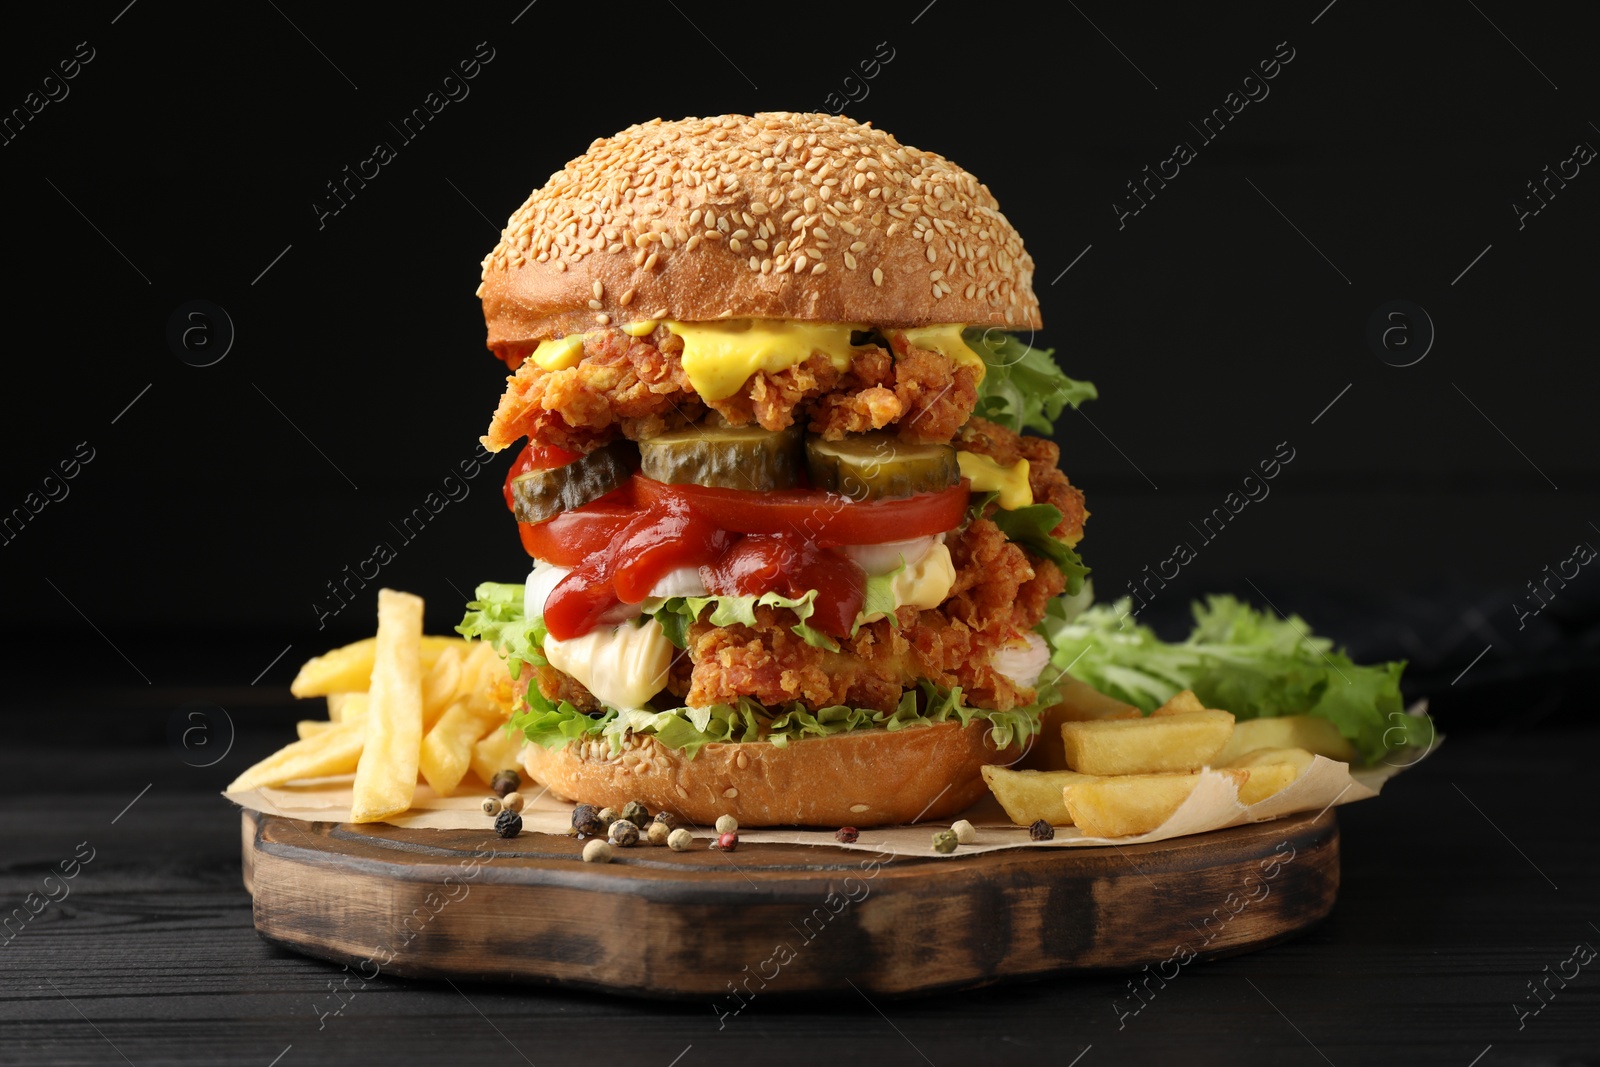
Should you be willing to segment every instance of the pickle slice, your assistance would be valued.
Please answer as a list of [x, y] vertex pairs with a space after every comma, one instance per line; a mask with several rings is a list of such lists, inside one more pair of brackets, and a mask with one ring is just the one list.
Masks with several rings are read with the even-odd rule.
[[915, 443], [902, 440], [889, 431], [874, 432], [851, 435], [839, 441], [828, 441], [816, 436], [808, 437], [806, 447], [808, 469], [813, 488], [842, 494], [858, 501], [900, 497], [943, 490], [955, 485], [960, 479], [956, 448], [947, 443]]
[[756, 425], [733, 427], [717, 424], [722, 420], [710, 420], [702, 424], [640, 440], [641, 473], [654, 480], [669, 484], [694, 484], [711, 487], [771, 491], [793, 488], [798, 484], [799, 459], [802, 431], [797, 425], [775, 433]]
[[619, 487], [632, 473], [634, 462], [632, 443], [620, 438], [562, 467], [529, 471], [514, 478], [511, 483], [514, 515], [519, 522], [536, 523], [552, 518], [561, 512], [587, 504]]

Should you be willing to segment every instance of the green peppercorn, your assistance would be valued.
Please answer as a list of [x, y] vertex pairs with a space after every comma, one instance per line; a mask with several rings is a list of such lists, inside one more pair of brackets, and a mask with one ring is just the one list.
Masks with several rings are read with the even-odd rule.
[[522, 829], [522, 818], [518, 813], [508, 810], [502, 810], [495, 820], [495, 831], [501, 838], [513, 838], [519, 835]]
[[493, 816], [498, 815], [502, 807], [501, 801], [494, 796], [484, 797], [479, 806], [485, 815]]
[[491, 788], [498, 796], [503, 798], [506, 794], [518, 790], [521, 784], [521, 776], [515, 769], [505, 769], [496, 773], [491, 780]]
[[635, 800], [631, 800], [624, 805], [619, 817], [631, 822], [637, 827], [645, 825], [650, 818], [649, 813], [643, 804]]
[[637, 826], [631, 821], [624, 819], [618, 819], [608, 827], [608, 837], [612, 844], [621, 847], [631, 847], [637, 843], [640, 835]]
[[958, 843], [957, 835], [952, 830], [942, 830], [933, 835], [932, 846], [935, 851], [945, 854], [951, 853], [956, 850]]
[[1042, 841], [1052, 840], [1055, 835], [1053, 826], [1046, 819], [1039, 819], [1030, 825], [1029, 831], [1031, 840]]

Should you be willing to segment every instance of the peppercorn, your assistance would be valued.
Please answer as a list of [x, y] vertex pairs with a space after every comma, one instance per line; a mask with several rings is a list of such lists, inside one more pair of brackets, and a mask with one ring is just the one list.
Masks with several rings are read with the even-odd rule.
[[631, 800], [624, 805], [620, 814], [621, 818], [634, 823], [636, 827], [645, 825], [650, 816], [644, 805], [637, 800]]
[[520, 788], [521, 780], [520, 774], [515, 769], [506, 769], [495, 773], [491, 781], [491, 789], [501, 798]]
[[621, 817], [615, 809], [608, 807], [604, 807], [597, 813], [597, 817], [603, 827], [608, 828]]
[[666, 811], [660, 811], [655, 814], [653, 822], [665, 825], [670, 829], [677, 827], [677, 817], [670, 812]]
[[732, 851], [736, 850], [738, 843], [738, 837], [737, 832], [722, 832], [717, 839], [716, 847], [721, 850], [728, 851]]
[[969, 820], [959, 820], [952, 825], [951, 829], [960, 844], [969, 844], [975, 842], [977, 835], [976, 829]]
[[479, 806], [485, 815], [494, 816], [500, 812], [502, 805], [501, 801], [494, 796], [484, 797]]
[[932, 846], [935, 851], [945, 854], [953, 853], [959, 844], [955, 833], [949, 829], [934, 833]]
[[605, 840], [595, 839], [588, 842], [583, 849], [582, 858], [584, 862], [597, 863], [608, 863], [612, 858], [612, 848]]
[[1053, 826], [1046, 819], [1040, 819], [1031, 824], [1029, 831], [1031, 840], [1042, 841], [1052, 840], [1055, 835]]
[[715, 824], [715, 830], [719, 835], [724, 834], [735, 833], [738, 828], [738, 821], [732, 814], [723, 814], [716, 819]]
[[504, 807], [509, 810], [520, 813], [524, 808], [525, 804], [524, 798], [520, 792], [512, 792], [505, 795], [502, 802]]
[[571, 827], [581, 836], [593, 836], [602, 832], [603, 828], [598, 821], [598, 811], [593, 805], [585, 804], [578, 804], [573, 810], [571, 818]]
[[639, 839], [639, 832], [637, 826], [631, 821], [624, 819], [617, 819], [608, 828], [608, 836], [611, 843], [621, 847], [629, 847], [635, 845]]
[[666, 841], [668, 845], [673, 851], [684, 851], [692, 847], [694, 839], [690, 831], [683, 828], [672, 829]]
[[519, 835], [522, 829], [523, 822], [521, 816], [513, 810], [502, 810], [495, 820], [495, 831], [501, 838], [513, 838]]
[[842, 843], [848, 844], [855, 843], [859, 837], [859, 829], [847, 826], [837, 830], [835, 834], [836, 839]]
[[650, 845], [659, 846], [667, 844], [672, 829], [665, 823], [658, 821], [652, 821], [647, 827], [647, 837]]

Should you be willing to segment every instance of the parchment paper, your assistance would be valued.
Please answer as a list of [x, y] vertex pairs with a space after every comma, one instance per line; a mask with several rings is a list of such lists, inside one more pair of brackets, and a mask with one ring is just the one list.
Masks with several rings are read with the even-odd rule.
[[[1278, 793], [1248, 808], [1239, 803], [1233, 782], [1221, 774], [1205, 771], [1193, 793], [1161, 827], [1147, 834], [1111, 839], [1087, 837], [1074, 827], [1057, 827], [1052, 841], [1031, 841], [1027, 827], [1014, 826], [991, 796], [962, 814], [977, 828], [977, 840], [943, 856], [931, 850], [931, 836], [943, 823], [863, 829], [854, 845], [840, 845], [831, 830], [740, 829], [740, 844], [779, 843], [841, 847], [879, 853], [912, 854], [951, 859], [1007, 848], [1119, 846], [1164, 840], [1302, 812], [1323, 812], [1331, 807], [1377, 796], [1384, 782], [1438, 748], [1439, 738], [1426, 750], [1401, 750], [1391, 754], [1389, 764], [1351, 770], [1348, 764], [1318, 756], [1303, 776]], [[254, 811], [314, 822], [348, 822], [351, 811], [353, 775], [225, 794], [230, 801]], [[478, 807], [486, 793], [468, 790], [449, 798], [436, 797], [426, 783], [419, 782], [411, 811], [385, 821], [400, 827], [483, 830], [492, 823]], [[569, 830], [572, 805], [533, 786], [522, 814], [525, 832], [564, 834]], [[711, 827], [686, 825], [699, 838], [715, 837]]]

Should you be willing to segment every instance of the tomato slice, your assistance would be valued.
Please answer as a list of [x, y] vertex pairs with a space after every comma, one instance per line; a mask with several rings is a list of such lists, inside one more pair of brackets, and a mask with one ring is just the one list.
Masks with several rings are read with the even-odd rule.
[[632, 481], [639, 506], [648, 508], [679, 499], [722, 529], [744, 534], [795, 535], [823, 546], [881, 543], [943, 533], [960, 525], [970, 499], [969, 483], [965, 480], [950, 489], [905, 498], [857, 503], [841, 495], [812, 490], [764, 492], [685, 485], [666, 485], [636, 474]]
[[551, 445], [535, 445], [530, 441], [513, 462], [503, 485], [503, 493], [508, 509], [515, 509], [511, 486], [512, 481], [518, 476], [531, 470], [555, 469], [566, 465], [581, 457], [579, 453], [573, 452]]

